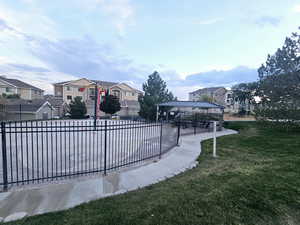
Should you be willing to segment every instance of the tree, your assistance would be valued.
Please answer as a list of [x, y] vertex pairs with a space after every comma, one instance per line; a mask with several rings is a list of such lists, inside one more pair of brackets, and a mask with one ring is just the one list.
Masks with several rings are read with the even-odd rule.
[[258, 70], [259, 78], [263, 79], [268, 76], [291, 73], [299, 71], [300, 69], [299, 64], [300, 66], [300, 34], [296, 33], [292, 33], [291, 37], [287, 37], [282, 48], [279, 48], [274, 55], [268, 55], [266, 63], [261, 66]]
[[203, 95], [199, 97], [199, 101], [207, 102], [211, 102], [211, 103], [215, 101], [214, 97], [207, 95]]
[[69, 112], [71, 116], [72, 119], [80, 119], [85, 118], [86, 112], [87, 114], [87, 109], [85, 103], [83, 102], [81, 97], [78, 96], [74, 98], [69, 105]]
[[107, 114], [111, 114], [111, 115], [116, 113], [117, 112], [121, 110], [121, 106], [119, 100], [117, 96], [111, 95], [107, 92], [103, 100], [100, 105], [100, 110], [106, 113]]
[[255, 94], [256, 89], [257, 91], [257, 87], [258, 83], [257, 82], [254, 82], [250, 83], [241, 83], [236, 85], [232, 87], [234, 101], [238, 102], [240, 106], [239, 112], [250, 112], [251, 110], [251, 104], [254, 104], [255, 102], [255, 98], [254, 100]]
[[20, 99], [20, 95], [18, 94], [12, 94], [8, 95], [5, 93], [3, 93], [2, 96], [3, 98], [10, 99]]
[[267, 61], [258, 70], [260, 80], [259, 80], [256, 94], [261, 99], [255, 110], [256, 115], [259, 119], [267, 121], [277, 121], [281, 125], [287, 126], [299, 124], [300, 118], [300, 35], [294, 32], [291, 37], [287, 37], [282, 48], [278, 49], [274, 55], [268, 55]]
[[162, 79], [157, 71], [156, 70], [153, 74], [149, 75], [147, 82], [144, 83], [143, 86], [144, 95], [139, 97], [140, 109], [139, 115], [144, 118], [148, 120], [155, 120], [156, 116], [157, 104], [163, 103], [164, 102], [176, 100], [172, 92], [170, 92], [167, 88], [166, 82]]

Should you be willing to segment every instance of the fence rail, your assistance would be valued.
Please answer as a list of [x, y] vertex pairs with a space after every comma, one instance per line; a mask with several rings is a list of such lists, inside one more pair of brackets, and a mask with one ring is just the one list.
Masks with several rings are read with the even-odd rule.
[[2, 147], [0, 162], [0, 185], [6, 188], [10, 185], [46, 181], [67, 177], [101, 172], [105, 174], [109, 171], [140, 162], [152, 158], [159, 157], [177, 144], [178, 135], [178, 131], [177, 127], [171, 124], [163, 123], [154, 123], [134, 121], [120, 121], [98, 120], [95, 127], [93, 120], [77, 121], [69, 121], [35, 121], [1, 122], [1, 138], [0, 142]]
[[190, 121], [186, 120], [167, 123], [164, 122], [154, 123], [143, 121], [131, 121], [123, 120], [119, 121], [105, 120], [97, 120], [95, 125], [94, 120], [57, 120], [51, 121], [47, 121], [33, 121], [1, 122], [1, 131], [0, 146], [2, 150], [0, 153], [0, 185], [5, 189], [12, 185], [27, 184], [55, 180], [63, 178], [95, 173], [101, 173], [105, 174], [110, 171], [141, 162], [149, 159], [158, 158], [179, 143], [180, 135], [195, 134], [213, 129], [210, 121]]

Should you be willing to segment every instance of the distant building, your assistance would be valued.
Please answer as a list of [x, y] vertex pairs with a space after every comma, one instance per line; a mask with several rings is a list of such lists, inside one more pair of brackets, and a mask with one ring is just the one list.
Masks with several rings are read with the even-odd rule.
[[209, 87], [211, 88], [207, 88], [199, 89], [193, 92], [189, 93], [189, 100], [192, 101], [201, 101], [203, 97], [204, 98], [207, 97], [211, 98], [212, 101], [223, 106], [225, 106], [226, 97], [227, 89], [223, 87]]
[[224, 110], [226, 112], [233, 113], [237, 113], [240, 107], [240, 104], [236, 101], [234, 99], [233, 95], [233, 91], [229, 90], [228, 90], [224, 87], [211, 87], [207, 88], [199, 89], [197, 90], [189, 93], [189, 100], [192, 101], [203, 101], [203, 98], [207, 98], [211, 99], [212, 102], [216, 103], [225, 107]]
[[[95, 85], [102, 90], [109, 90], [110, 94], [117, 96], [119, 98], [121, 106], [121, 110], [117, 114], [120, 116], [137, 116], [140, 109], [140, 106], [138, 101], [138, 97], [142, 92], [132, 87], [125, 83], [119, 83], [103, 81], [95, 80], [90, 80], [83, 78], [77, 80], [67, 81], [54, 84], [54, 96], [63, 100], [64, 103], [69, 104], [75, 97], [79, 97], [86, 103], [87, 107], [87, 114], [94, 115], [94, 107], [95, 89]], [[102, 111], [101, 116], [105, 115]]]
[[59, 97], [52, 95], [46, 95], [45, 94], [44, 99], [50, 103], [53, 108], [53, 117], [61, 117], [67, 112], [68, 108], [67, 103], [65, 103], [61, 97]]
[[9, 99], [11, 100], [7, 100], [4, 106], [4, 110], [5, 114], [4, 119], [7, 120], [38, 120], [42, 119], [44, 120], [53, 118], [53, 113], [54, 109], [48, 101], [43, 99], [26, 100], [22, 99]]
[[12, 79], [4, 77], [5, 76], [0, 76], [0, 95], [11, 95], [15, 94], [19, 95], [21, 99], [30, 100], [38, 99], [42, 99], [43, 97], [44, 91], [41, 89], [16, 79]]

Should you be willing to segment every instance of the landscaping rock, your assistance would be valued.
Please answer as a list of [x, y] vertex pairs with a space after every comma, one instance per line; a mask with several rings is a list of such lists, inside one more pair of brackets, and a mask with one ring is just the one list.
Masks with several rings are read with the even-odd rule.
[[25, 212], [16, 212], [18, 213], [14, 213], [8, 216], [4, 219], [4, 222], [9, 222], [21, 219], [27, 216], [27, 213]]

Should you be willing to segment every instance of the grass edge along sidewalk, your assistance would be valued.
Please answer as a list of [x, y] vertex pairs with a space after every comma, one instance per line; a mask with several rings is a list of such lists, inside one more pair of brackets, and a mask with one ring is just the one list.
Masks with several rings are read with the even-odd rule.
[[131, 224], [240, 224], [300, 224], [300, 133], [294, 132], [286, 133], [261, 127], [255, 122], [229, 122], [228, 128], [239, 130], [239, 134], [218, 138], [218, 159], [212, 159], [212, 140], [202, 142], [202, 153], [199, 159], [200, 164], [196, 168], [160, 183], [135, 191], [121, 195], [95, 201], [65, 211], [26, 218], [10, 224]]

